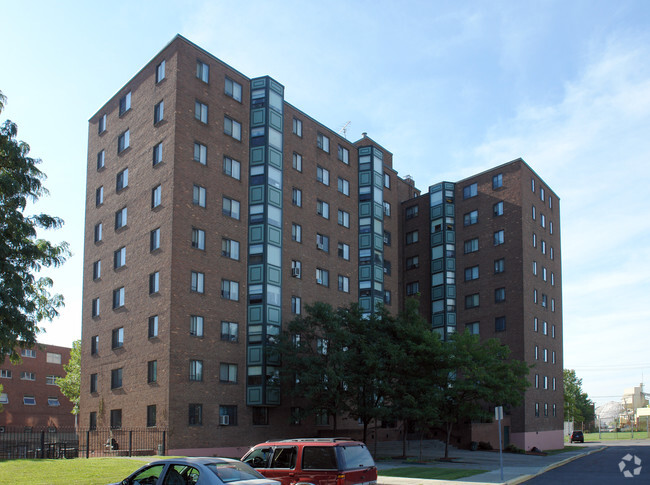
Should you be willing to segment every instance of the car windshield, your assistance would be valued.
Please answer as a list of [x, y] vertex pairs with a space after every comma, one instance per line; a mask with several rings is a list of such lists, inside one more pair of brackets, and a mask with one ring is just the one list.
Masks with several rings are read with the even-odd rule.
[[224, 483], [240, 481], [261, 479], [265, 477], [244, 463], [234, 462], [229, 462], [227, 463], [211, 463], [207, 465], [207, 468], [217, 475]]

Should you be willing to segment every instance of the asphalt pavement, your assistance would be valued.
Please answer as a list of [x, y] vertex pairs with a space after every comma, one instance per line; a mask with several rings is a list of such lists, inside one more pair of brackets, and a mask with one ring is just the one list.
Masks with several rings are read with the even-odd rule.
[[420, 441], [409, 441], [406, 452], [408, 460], [393, 458], [402, 455], [402, 442], [378, 442], [375, 453], [374, 443], [369, 443], [369, 449], [377, 458], [376, 462], [379, 471], [395, 468], [414, 466], [462, 469], [474, 469], [487, 470], [483, 473], [458, 480], [435, 480], [378, 476], [378, 485], [432, 485], [453, 484], [457, 485], [498, 484], [512, 485], [522, 483], [531, 478], [588, 454], [604, 450], [604, 443], [589, 443], [579, 449], [551, 455], [540, 455], [503, 453], [503, 481], [501, 477], [500, 459], [498, 451], [475, 451], [463, 450], [450, 447], [449, 452], [450, 461], [438, 461], [444, 454], [444, 443], [433, 440], [425, 440], [420, 447]]

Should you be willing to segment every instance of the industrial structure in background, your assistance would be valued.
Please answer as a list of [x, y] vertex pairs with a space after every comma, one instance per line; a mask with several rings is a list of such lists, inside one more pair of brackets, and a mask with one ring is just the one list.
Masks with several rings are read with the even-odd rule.
[[[505, 412], [506, 440], [522, 448], [561, 448], [563, 441], [562, 320], [559, 198], [521, 158], [457, 182], [440, 182], [422, 194], [410, 177], [398, 177], [391, 152], [365, 134], [353, 143], [285, 101], [285, 86], [267, 76], [250, 78], [178, 35], [89, 119], [83, 302], [80, 425], [91, 427], [161, 427], [169, 430], [168, 447], [171, 454], [224, 454], [231, 449], [272, 438], [327, 435], [334, 429], [331, 415], [296, 419], [298, 402], [284, 394], [278, 377], [282, 363], [272, 349], [285, 323], [303, 312], [306, 304], [318, 301], [344, 306], [355, 301], [368, 314], [381, 302], [395, 314], [409, 297], [419, 296], [422, 313], [442, 337], [467, 330], [484, 338], [496, 337], [511, 348], [513, 357], [534, 365], [523, 406]], [[497, 435], [496, 425], [474, 423], [463, 431], [461, 443]], [[337, 432], [360, 437], [361, 426], [354, 418], [338, 417]], [[400, 439], [401, 427], [382, 427], [381, 439]]]

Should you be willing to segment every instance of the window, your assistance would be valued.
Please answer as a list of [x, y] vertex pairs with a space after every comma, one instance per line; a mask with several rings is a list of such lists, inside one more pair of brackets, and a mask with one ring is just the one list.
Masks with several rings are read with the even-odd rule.
[[126, 131], [120, 134], [118, 138], [118, 146], [117, 150], [118, 154], [129, 148], [130, 144], [130, 134], [129, 130], [126, 130]]
[[503, 215], [504, 206], [502, 201], [499, 202], [493, 205], [493, 213], [495, 217]]
[[532, 220], [535, 220], [536, 218], [536, 209], [534, 205], [532, 207]]
[[302, 137], [302, 121], [296, 118], [293, 118], [293, 133], [300, 137]]
[[238, 367], [236, 364], [220, 363], [220, 382], [236, 384], [238, 379]]
[[164, 119], [164, 101], [161, 101], [155, 105], [154, 108], [154, 125], [160, 122]]
[[555, 327], [554, 323], [551, 327], [551, 336], [554, 340], [555, 338]]
[[531, 191], [534, 192], [535, 192], [535, 180], [533, 179], [531, 179]]
[[157, 409], [156, 405], [148, 405], [147, 408], [147, 427], [155, 427], [156, 425], [156, 413]]
[[155, 83], [159, 83], [161, 81], [165, 78], [165, 60], [163, 60], [156, 66], [155, 79]]
[[476, 266], [470, 267], [465, 269], [465, 281], [469, 281], [474, 280], [479, 278], [479, 267], [477, 264]]
[[153, 315], [155, 316], [150, 316], [148, 320], [148, 338], [153, 338], [158, 336], [159, 328], [159, 319], [158, 315]]
[[93, 280], [98, 280], [101, 276], [101, 260], [100, 260], [93, 262]]
[[302, 194], [301, 190], [297, 188], [293, 188], [292, 191], [292, 201], [293, 205], [300, 207], [302, 206]]
[[129, 110], [131, 109], [131, 91], [127, 92], [124, 96], [120, 98], [119, 103], [119, 116], [121, 116]]
[[532, 235], [532, 243], [533, 247], [537, 248], [537, 240], [536, 235], [534, 232]]
[[504, 302], [506, 298], [505, 293], [505, 288], [499, 288], [495, 289], [495, 303], [500, 303]]
[[238, 122], [228, 117], [224, 117], [224, 133], [232, 137], [237, 140], [241, 140], [241, 124]]
[[338, 257], [339, 257], [345, 260], [350, 260], [350, 247], [349, 245], [345, 243], [339, 242], [338, 245]]
[[463, 199], [466, 199], [477, 196], [477, 183], [473, 183], [473, 184], [467, 186], [463, 188]]
[[302, 242], [302, 234], [301, 225], [293, 223], [292, 224], [292, 240], [296, 242]]
[[106, 131], [107, 127], [107, 115], [105, 114], [99, 118], [98, 123], [98, 134], [100, 134], [100, 135]]
[[209, 66], [205, 63], [201, 61], [197, 60], [196, 77], [205, 83], [209, 83]]
[[419, 256], [415, 255], [417, 256], [408, 257], [406, 260], [406, 270], [411, 269], [418, 268], [419, 266]]
[[321, 216], [326, 219], [329, 219], [329, 204], [326, 202], [321, 200], [317, 200], [317, 214]]
[[240, 217], [240, 202], [227, 197], [223, 197], [222, 202], [223, 200], [222, 213], [224, 215], [230, 217], [239, 221]]
[[350, 227], [350, 214], [347, 212], [343, 210], [339, 209], [338, 212], [338, 224], [348, 228]]
[[384, 172], [384, 187], [390, 189], [391, 184], [390, 183], [390, 176], [388, 173]]
[[95, 373], [90, 375], [90, 392], [92, 393], [96, 393], [98, 389], [98, 374]]
[[478, 238], [473, 238], [473, 239], [465, 241], [464, 244], [464, 253], [466, 254], [478, 251], [479, 247], [479, 242]]
[[149, 277], [149, 293], [150, 295], [154, 294], [159, 293], [160, 289], [160, 275], [158, 271], [155, 272], [150, 274]]
[[221, 294], [222, 298], [234, 301], [239, 301], [239, 283], [234, 281], [222, 279], [221, 286]]
[[59, 353], [46, 352], [46, 359], [47, 363], [57, 364], [61, 364], [62, 362], [62, 355]]
[[391, 232], [384, 230], [383, 239], [384, 245], [389, 246], [391, 245]]
[[534, 261], [532, 263], [532, 271], [533, 275], [537, 276], [537, 263], [538, 262]]
[[552, 246], [550, 248], [550, 259], [553, 260], [554, 260], [554, 250]]
[[540, 197], [541, 201], [544, 201], [545, 199], [545, 191], [543, 187], [540, 187]]
[[192, 228], [192, 232], [191, 247], [202, 250], [205, 250], [205, 231], [197, 228]]
[[91, 355], [97, 355], [98, 353], [99, 337], [100, 336], [96, 335], [91, 337]]
[[552, 363], [555, 364], [556, 364], [556, 352], [554, 351], [552, 351]]
[[105, 152], [106, 151], [102, 150], [98, 152], [97, 157], [97, 170], [103, 169], [105, 166]]
[[405, 212], [405, 216], [407, 220], [415, 217], [418, 216], [419, 210], [419, 206], [415, 205], [407, 208], [406, 208]]
[[293, 155], [292, 168], [300, 172], [302, 172], [302, 155], [299, 154], [294, 152]]
[[239, 260], [239, 242], [231, 239], [223, 238], [222, 241], [222, 255], [231, 259], [235, 260]]
[[494, 232], [493, 237], [494, 246], [504, 244], [505, 240], [504, 239], [504, 230], [501, 230]]
[[406, 233], [406, 244], [413, 244], [418, 242], [419, 232], [416, 230]]
[[474, 322], [470, 323], [467, 323], [465, 326], [466, 331], [467, 331], [472, 335], [479, 335], [479, 322]]
[[160, 228], [156, 228], [150, 232], [150, 251], [152, 252], [157, 250], [160, 249], [161, 243], [161, 237]]
[[115, 213], [115, 229], [117, 230], [127, 225], [127, 210], [126, 206]]
[[549, 233], [552, 234], [553, 234], [553, 223], [551, 220], [549, 223]]
[[203, 381], [203, 360], [189, 360], [189, 381]]
[[464, 214], [464, 226], [467, 226], [475, 224], [478, 222], [478, 210], [475, 210], [468, 213]]
[[542, 307], [547, 308], [547, 296], [546, 294], [542, 294]]
[[344, 292], [349, 293], [350, 289], [349, 288], [349, 279], [347, 276], [339, 275], [338, 278], [338, 290]]
[[505, 316], [495, 317], [495, 331], [497, 332], [501, 332], [506, 330], [506, 318]]
[[551, 311], [554, 312], [555, 312], [555, 301], [553, 297], [551, 300]]
[[195, 118], [205, 124], [209, 123], [208, 122], [208, 107], [206, 104], [199, 102], [201, 101], [196, 100], [195, 103]]
[[338, 145], [338, 160], [339, 160], [344, 163], [349, 165], [349, 150], [340, 145]]
[[318, 268], [316, 270], [316, 284], [328, 287], [329, 285], [329, 271], [324, 269]]
[[117, 369], [112, 369], [111, 372], [111, 389], [121, 388], [122, 387], [123, 379], [123, 371], [122, 367]]
[[225, 94], [230, 97], [240, 102], [242, 101], [242, 85], [231, 79], [225, 77]]
[[36, 400], [34, 396], [29, 395], [25, 395], [23, 398], [23, 401], [24, 405], [36, 405]]
[[122, 327], [115, 329], [112, 330], [112, 349], [121, 348], [124, 346], [124, 329], [125, 328]]
[[390, 217], [391, 213], [391, 205], [389, 202], [385, 201], [383, 201], [383, 212], [385, 216]]
[[115, 309], [123, 307], [125, 303], [125, 291], [124, 287], [120, 287], [122, 288], [115, 289], [113, 292], [113, 309]]
[[548, 199], [549, 208], [552, 209], [552, 196], [550, 195], [549, 194]]
[[94, 317], [98, 317], [100, 314], [100, 298], [96, 298], [92, 300], [91, 307], [91, 316]]
[[152, 154], [152, 165], [155, 166], [162, 162], [163, 160], [163, 146], [162, 142], [160, 142], [153, 147]]
[[339, 192], [347, 196], [349, 196], [349, 181], [343, 178], [339, 177], [338, 176], [338, 180], [337, 187]]
[[540, 223], [542, 228], [545, 228], [546, 226], [546, 219], [544, 214], [541, 214], [540, 217]]
[[4, 369], [0, 370], [0, 378], [4, 378], [11, 379], [12, 377], [12, 371], [7, 369]]
[[467, 309], [474, 308], [479, 306], [479, 294], [477, 293], [475, 294], [471, 294], [466, 296], [465, 299], [465, 308]]
[[206, 189], [203, 187], [197, 185], [193, 185], [193, 204], [202, 207], [206, 208]]
[[190, 335], [197, 337], [204, 337], [204, 316], [190, 315]]
[[546, 254], [546, 242], [543, 240], [541, 240], [541, 246], [542, 254]]
[[205, 277], [204, 273], [192, 271], [191, 274], [191, 288], [190, 286], [191, 292], [204, 293], [204, 281]]
[[412, 283], [407, 283], [406, 288], [406, 294], [409, 296], [417, 295], [419, 292], [419, 282], [410, 282]]
[[[227, 405], [219, 405], [219, 415], [220, 423], [226, 424], [232, 426], [237, 425], [237, 406]], [[252, 424], [258, 424], [256, 421]]]
[[498, 174], [493, 176], [492, 181], [492, 186], [493, 190], [499, 188], [503, 187], [503, 177], [501, 173]]
[[35, 381], [36, 379], [36, 374], [32, 372], [22, 371], [21, 374], [21, 380]]
[[291, 275], [292, 277], [301, 278], [301, 262], [296, 260], [292, 260], [291, 263]]
[[300, 315], [301, 313], [301, 298], [297, 296], [292, 296], [291, 299], [291, 313], [296, 315]]
[[197, 142], [194, 142], [193, 156], [193, 160], [203, 165], [207, 165], [207, 146]]
[[548, 333], [548, 325], [546, 321], [543, 321], [542, 328], [542, 333], [545, 335], [549, 334]]
[[238, 323], [234, 322], [222, 321], [221, 324], [221, 341], [238, 342]]
[[316, 238], [316, 242], [317, 248], [326, 252], [329, 252], [329, 237], [321, 234], [317, 233]]
[[100, 187], [96, 189], [96, 207], [97, 207], [103, 204], [104, 200], [104, 193], [103, 186], [100, 186]]
[[502, 258], [494, 261], [494, 273], [496, 274], [503, 273], [505, 270], [505, 260], [506, 259]]
[[543, 281], [547, 281], [547, 269], [544, 267], [542, 267], [542, 277]]
[[327, 186], [329, 186], [329, 171], [326, 169], [322, 167], [318, 166], [317, 169], [317, 180]]
[[535, 378], [534, 380], [535, 384], [535, 388], [538, 389], [539, 387], [539, 374], [535, 374]]
[[188, 425], [193, 426], [202, 425], [202, 404], [190, 403], [188, 406]]
[[152, 189], [151, 204], [152, 209], [154, 209], [160, 206], [162, 201], [162, 188], [160, 184]]
[[225, 156], [223, 162], [223, 173], [237, 180], [241, 180], [241, 167], [240, 162], [231, 158]]
[[320, 133], [318, 133], [317, 138], [317, 147], [326, 152], [329, 153], [329, 143], [330, 141], [328, 137]]
[[548, 349], [544, 348], [546, 349], [543, 349], [543, 360], [544, 362], [548, 362]]

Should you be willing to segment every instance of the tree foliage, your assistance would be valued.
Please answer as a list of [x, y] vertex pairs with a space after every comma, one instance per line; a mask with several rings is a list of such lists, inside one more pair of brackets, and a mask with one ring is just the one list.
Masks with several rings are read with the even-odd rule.
[[589, 398], [587, 393], [583, 392], [582, 387], [582, 379], [578, 378], [574, 369], [564, 369], [563, 374], [564, 396], [564, 412], [565, 420], [573, 422], [589, 422], [595, 420], [594, 411], [594, 404]]
[[[47, 194], [42, 182], [47, 177], [37, 167], [41, 160], [29, 157], [29, 145], [16, 139], [18, 127], [8, 119], [0, 127], [0, 356], [9, 355], [12, 361], [17, 361], [16, 348], [34, 346], [39, 322], [51, 319], [58, 314], [58, 308], [64, 304], [61, 295], [50, 295], [48, 290], [54, 284], [50, 278], [34, 276], [44, 267], [55, 267], [63, 264], [69, 254], [67, 242], [56, 245], [37, 237], [37, 229], [53, 229], [61, 227], [63, 223], [61, 219], [44, 214], [26, 215], [27, 204]], [[7, 99], [0, 92], [0, 113]]]
[[57, 379], [57, 384], [60, 388], [61, 392], [74, 404], [72, 414], [79, 414], [80, 384], [81, 360], [81, 340], [77, 340], [73, 343], [70, 355], [70, 359], [68, 363], [64, 365], [64, 368], [66, 375]]

